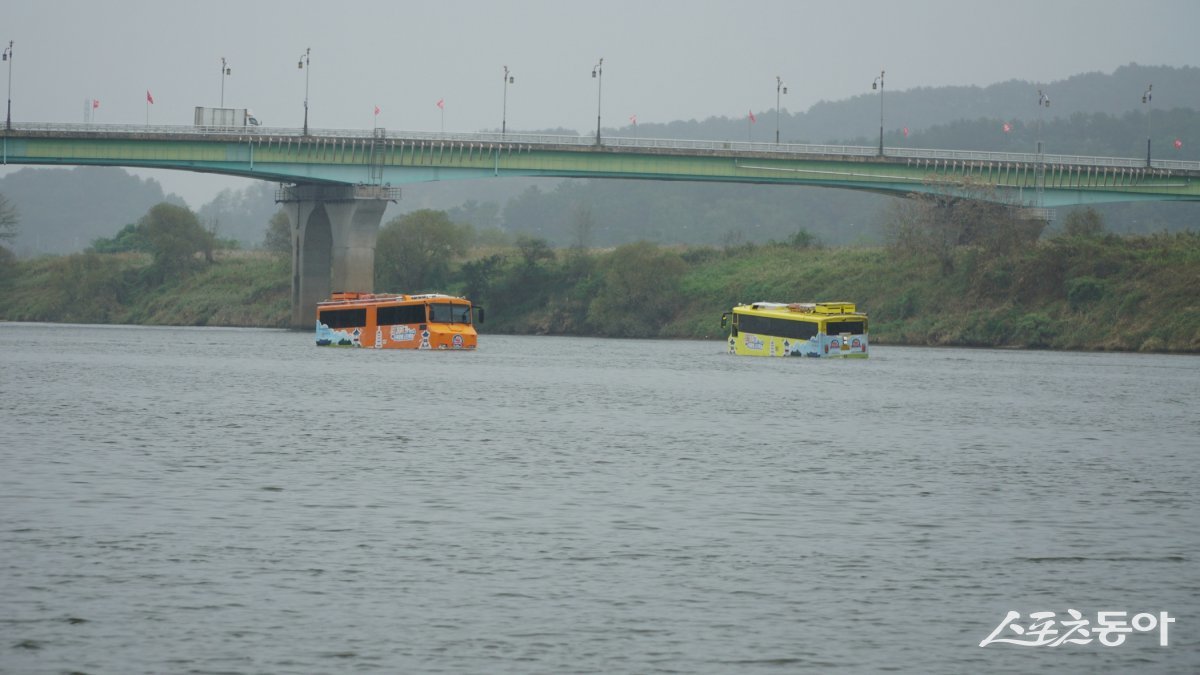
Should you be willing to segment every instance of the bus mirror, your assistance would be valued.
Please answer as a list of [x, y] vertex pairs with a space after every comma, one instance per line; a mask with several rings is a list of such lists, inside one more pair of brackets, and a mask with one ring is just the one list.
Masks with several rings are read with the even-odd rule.
[[477, 313], [477, 320], [480, 324], [484, 323], [485, 319], [485, 311], [483, 307], [473, 307]]
[[726, 328], [728, 324], [728, 313], [723, 313], [721, 317], [721, 325], [720, 323], [721, 328]]

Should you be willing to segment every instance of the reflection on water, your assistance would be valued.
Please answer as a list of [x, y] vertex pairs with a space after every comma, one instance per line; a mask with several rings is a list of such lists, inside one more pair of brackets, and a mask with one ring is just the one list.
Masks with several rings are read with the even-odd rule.
[[[774, 671], [1028, 672], [1032, 670], [1190, 672], [1200, 668], [1197, 476], [1200, 424], [1194, 400], [1200, 361], [1193, 357], [877, 347], [867, 362], [728, 357], [722, 343], [482, 336], [474, 353], [426, 353], [314, 348], [310, 334], [277, 331], [0, 324], [0, 394], [5, 402], [0, 449], [0, 671], [28, 673], [295, 672], [717, 673]], [[1165, 649], [1154, 634], [1132, 634], [1122, 647], [977, 645], [1012, 611], [1169, 613], [1178, 619]]]

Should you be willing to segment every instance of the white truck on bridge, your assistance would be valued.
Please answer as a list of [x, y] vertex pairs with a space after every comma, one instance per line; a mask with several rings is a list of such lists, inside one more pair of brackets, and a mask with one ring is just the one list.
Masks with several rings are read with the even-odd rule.
[[197, 106], [195, 110], [195, 126], [202, 127], [238, 127], [259, 126], [260, 122], [249, 109], [237, 108], [213, 108]]

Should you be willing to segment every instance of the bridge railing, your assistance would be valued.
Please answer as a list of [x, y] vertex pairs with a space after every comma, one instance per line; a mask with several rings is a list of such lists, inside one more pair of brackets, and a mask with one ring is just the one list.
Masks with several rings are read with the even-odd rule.
[[[172, 135], [176, 136], [344, 139], [509, 144], [552, 147], [592, 147], [596, 145], [594, 136], [485, 132], [441, 132], [366, 130], [309, 129], [307, 136], [298, 128], [172, 126], [160, 125], [126, 125], [59, 123], [14, 123], [14, 131], [84, 134]], [[867, 158], [878, 156], [878, 146], [868, 146], [673, 139], [610, 136], [601, 138], [603, 148], [638, 150], [672, 150], [745, 153], [787, 156], [825, 156]], [[1146, 160], [1138, 158], [1104, 157], [1046, 154], [888, 147], [883, 150], [886, 158], [926, 161], [979, 162], [1104, 167], [1127, 169], [1145, 168]], [[1154, 159], [1151, 163], [1152, 168], [1185, 171], [1200, 171], [1200, 162]]]

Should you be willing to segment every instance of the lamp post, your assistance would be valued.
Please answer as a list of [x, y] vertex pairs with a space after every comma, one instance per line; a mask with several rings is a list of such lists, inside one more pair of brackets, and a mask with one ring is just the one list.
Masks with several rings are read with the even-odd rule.
[[1142, 102], [1147, 105], [1147, 161], [1146, 159], [1147, 167], [1151, 167], [1151, 116], [1152, 84], [1147, 87], [1142, 97]]
[[780, 77], [776, 75], [777, 85], [776, 126], [775, 142], [778, 145], [780, 141], [779, 123], [780, 113], [780, 94], [787, 94], [787, 88], [783, 83]]
[[506, 132], [506, 110], [507, 88], [508, 85], [514, 83], [514, 78], [510, 73], [509, 69], [507, 65], [503, 66], [504, 74], [503, 108], [502, 109], [502, 138]]
[[592, 77], [598, 80], [598, 96], [597, 123], [596, 144], [601, 145], [601, 108], [602, 86], [602, 70], [603, 58], [600, 58], [598, 63], [594, 67], [592, 73]]
[[1042, 208], [1044, 201], [1043, 197], [1045, 182], [1045, 164], [1043, 143], [1041, 139], [1042, 127], [1042, 109], [1050, 107], [1050, 97], [1039, 89], [1038, 92], [1038, 118], [1037, 149], [1038, 161], [1035, 171], [1035, 207]]
[[1038, 118], [1038, 129], [1037, 152], [1040, 156], [1043, 152], [1043, 142], [1041, 138], [1042, 128], [1042, 108], [1046, 108], [1050, 107], [1050, 97], [1041, 90], [1039, 88], [1038, 93], [1038, 105], [1039, 109]]
[[310, 56], [311, 48], [306, 48], [306, 51], [300, 57], [297, 68], [305, 70], [305, 87], [304, 112], [303, 135], [308, 136], [309, 78], [310, 66]]
[[8, 97], [7, 106], [6, 129], [11, 130], [11, 89], [12, 71], [13, 49], [13, 41], [10, 40], [8, 47], [3, 52], [3, 60], [8, 62]]
[[221, 57], [221, 84], [220, 107], [224, 109], [224, 82], [225, 76], [231, 74], [231, 69], [227, 64], [226, 57]]
[[883, 156], [884, 152], [883, 139], [883, 122], [884, 118], [883, 109], [884, 77], [885, 71], [881, 69], [880, 75], [873, 81], [872, 88], [874, 90], [878, 88], [880, 95], [880, 120], [879, 155]]

